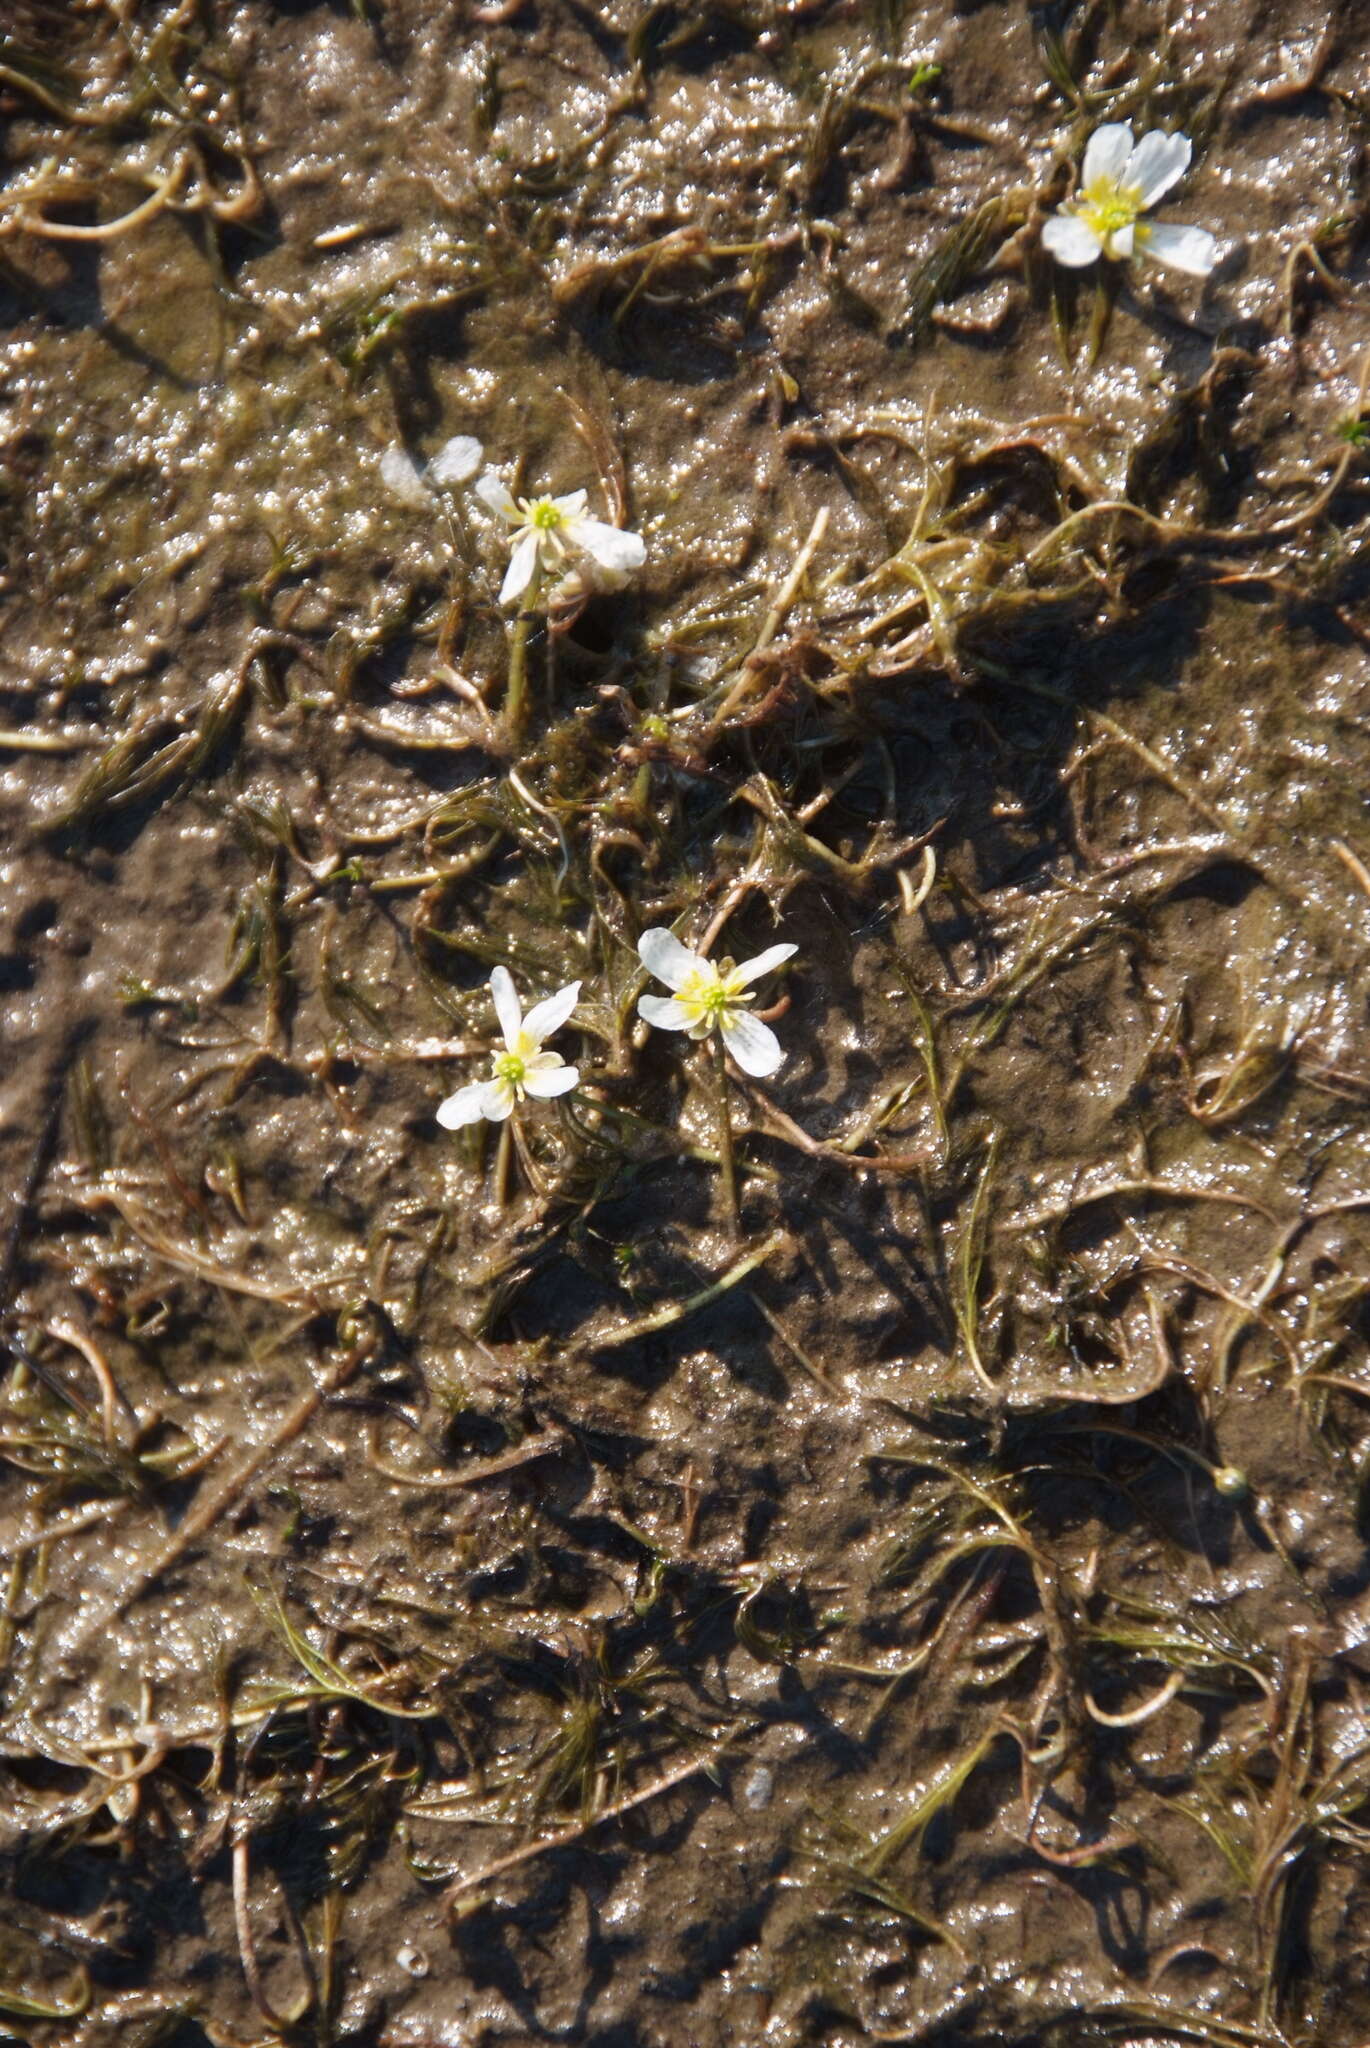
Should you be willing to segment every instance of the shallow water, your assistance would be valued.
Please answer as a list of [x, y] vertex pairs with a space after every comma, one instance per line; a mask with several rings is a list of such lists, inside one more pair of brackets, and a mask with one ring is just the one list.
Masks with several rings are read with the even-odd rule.
[[[1362, 362], [1367, 84], [1353, 19], [1216, 3], [1162, 31], [1155, 9], [773, 5], [402, 5], [12, 5], [0, 51], [7, 171], [0, 207], [0, 788], [4, 809], [0, 1736], [0, 2021], [24, 2039], [662, 2044], [1361, 2042], [1368, 2026], [1366, 1635], [1367, 911], [1370, 907]], [[455, 433], [532, 490], [584, 488], [649, 542], [642, 579], [532, 634], [517, 718], [499, 539], [463, 491], [427, 491], [422, 466]], [[1189, 131], [1197, 157], [1161, 213], [1212, 227], [1225, 253], [1208, 285], [1142, 268], [1115, 295], [1051, 270], [1036, 237], [1090, 128], [1106, 117]], [[723, 913], [718, 952], [800, 951], [763, 993], [788, 1059], [773, 1083], [730, 1085], [743, 1209], [735, 1231], [723, 1196], [716, 1073], [634, 1022], [639, 932], [672, 921], [696, 939]], [[527, 1160], [433, 1122], [438, 1100], [483, 1068], [495, 962], [537, 995], [579, 978], [580, 1097], [527, 1123]]]

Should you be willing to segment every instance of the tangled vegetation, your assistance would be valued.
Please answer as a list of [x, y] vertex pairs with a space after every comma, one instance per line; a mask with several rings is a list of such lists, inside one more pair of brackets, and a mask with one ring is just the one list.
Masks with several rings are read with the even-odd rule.
[[[1240, 0], [1169, 25], [1134, 4], [918, 13], [894, 0], [287, 4], [285, 0], [15, 0], [0, 33], [7, 180], [0, 194], [0, 761], [7, 814], [0, 1460], [0, 2034], [44, 2044], [596, 2043], [1354, 2048], [1370, 2025], [1365, 1501], [1370, 1224], [1365, 660], [1367, 103], [1347, 18], [1305, 49]], [[1207, 284], [1053, 264], [1040, 241], [1091, 132], [1110, 120], [1194, 137], [1194, 187], [1225, 254]], [[577, 492], [647, 547], [629, 588], [502, 591], [508, 548], [429, 457], [473, 435], [519, 487]], [[757, 998], [787, 1056], [757, 1076], [644, 1026], [642, 935], [658, 926], [719, 959], [798, 949]], [[579, 1085], [506, 1123], [439, 1127], [442, 1098], [489, 1068], [492, 972], [526, 999], [580, 987], [558, 1041]]]

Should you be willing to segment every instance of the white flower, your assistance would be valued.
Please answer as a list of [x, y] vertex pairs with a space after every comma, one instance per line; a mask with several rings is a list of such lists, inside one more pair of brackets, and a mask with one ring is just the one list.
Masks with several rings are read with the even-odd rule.
[[457, 1129], [483, 1119], [503, 1122], [526, 1096], [544, 1100], [564, 1094], [579, 1082], [579, 1069], [564, 1062], [558, 1054], [541, 1050], [544, 1041], [567, 1023], [578, 999], [581, 983], [575, 981], [534, 1006], [525, 1018], [511, 977], [503, 966], [495, 967], [489, 984], [504, 1042], [504, 1051], [493, 1056], [491, 1079], [466, 1085], [448, 1098], [436, 1110], [437, 1121], [446, 1129]]
[[502, 480], [489, 471], [475, 485], [476, 493], [488, 508], [512, 528], [512, 554], [500, 593], [500, 602], [507, 605], [523, 598], [537, 580], [549, 582], [578, 571], [583, 583], [602, 590], [620, 589], [645, 560], [645, 544], [640, 536], [591, 517], [586, 513], [587, 493], [582, 489], [563, 496], [516, 500]]
[[1150, 223], [1139, 218], [1177, 182], [1189, 165], [1192, 151], [1188, 136], [1153, 130], [1134, 145], [1132, 128], [1126, 123], [1108, 123], [1094, 130], [1085, 149], [1078, 195], [1045, 224], [1042, 241], [1062, 265], [1081, 268], [1104, 256], [1121, 259], [1143, 255], [1196, 276], [1207, 276], [1217, 262], [1217, 239], [1203, 228]]
[[670, 999], [644, 994], [637, 1007], [645, 1022], [662, 1030], [684, 1031], [699, 1041], [717, 1026], [727, 1050], [744, 1072], [759, 1079], [776, 1073], [785, 1056], [773, 1032], [745, 1008], [754, 999], [747, 986], [793, 956], [798, 949], [792, 944], [778, 944], [739, 966], [726, 959], [718, 965], [687, 949], [668, 928], [656, 927], [644, 933], [637, 948], [642, 961], [674, 993]]
[[468, 482], [475, 476], [483, 460], [483, 445], [471, 435], [456, 435], [445, 442], [422, 473], [401, 445], [391, 443], [380, 457], [380, 472], [383, 482], [397, 497], [414, 506], [431, 504], [433, 486], [444, 488]]

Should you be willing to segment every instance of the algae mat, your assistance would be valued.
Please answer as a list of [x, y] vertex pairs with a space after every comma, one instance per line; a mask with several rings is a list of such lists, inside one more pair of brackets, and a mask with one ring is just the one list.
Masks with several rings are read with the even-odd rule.
[[[0, 447], [4, 1086], [0, 1106], [0, 2031], [33, 2043], [813, 2045], [1330, 2044], [1370, 2035], [1370, 1581], [1366, 1554], [1370, 820], [1364, 294], [1370, 118], [1363, 8], [629, 0], [358, 0], [10, 0], [0, 11]], [[1103, 121], [1188, 134], [1194, 163], [1158, 212], [1219, 238], [1206, 281], [1148, 265], [1057, 268], [1040, 233]], [[455, 435], [528, 492], [576, 490], [647, 543], [632, 585], [519, 619], [498, 601], [508, 548], [472, 493], [426, 468]], [[759, 992], [786, 1061], [757, 1081], [638, 1021], [640, 934], [662, 924], [742, 960], [783, 941], [798, 952]], [[497, 1134], [439, 1129], [437, 1104], [487, 1068], [496, 966], [530, 999], [582, 984], [561, 1049], [581, 1086]]]

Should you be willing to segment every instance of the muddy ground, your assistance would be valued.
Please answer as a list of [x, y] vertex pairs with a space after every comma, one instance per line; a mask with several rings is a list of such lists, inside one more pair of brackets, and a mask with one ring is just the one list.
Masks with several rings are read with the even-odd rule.
[[[33, 2043], [593, 2044], [622, 2048], [1363, 2043], [1370, 2033], [1368, 1460], [1370, 789], [1364, 287], [1370, 192], [1365, 7], [937, 4], [387, 0], [9, 0], [0, 10], [0, 537], [3, 1093], [0, 1097], [0, 2030]], [[454, 433], [533, 489], [582, 487], [649, 542], [639, 582], [523, 635], [497, 603], [503, 543], [466, 491], [430, 489], [422, 465]], [[1161, 210], [1220, 236], [1213, 277], [1055, 271], [1038, 238], [1092, 127], [1106, 118], [1190, 132], [1195, 165]], [[742, 959], [783, 937], [800, 950], [763, 995], [789, 1057], [773, 1083], [729, 1082], [742, 1213], [725, 1203], [717, 1071], [636, 1020], [638, 934], [661, 922]], [[435, 1124], [440, 1098], [484, 1067], [496, 962], [532, 997], [579, 978], [579, 1093], [525, 1121], [521, 1155]]]

